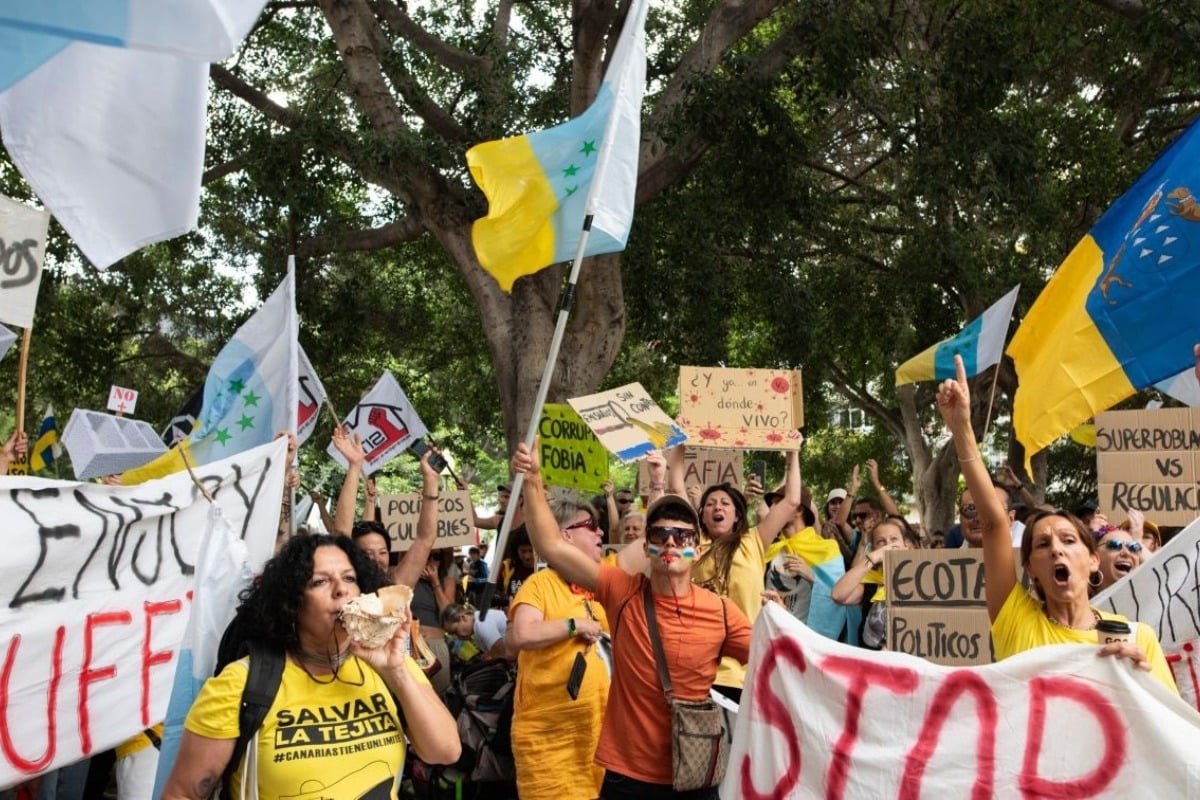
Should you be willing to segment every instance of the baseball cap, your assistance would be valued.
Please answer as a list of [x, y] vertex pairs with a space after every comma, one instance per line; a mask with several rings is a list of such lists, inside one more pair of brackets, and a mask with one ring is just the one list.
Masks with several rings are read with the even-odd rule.
[[699, 519], [695, 510], [689, 501], [679, 496], [672, 494], [665, 494], [650, 504], [646, 513], [646, 527], [662, 519], [691, 523], [699, 532], [700, 528]]
[[845, 500], [848, 495], [845, 489], [841, 488], [835, 488], [827, 495], [826, 504], [836, 499]]

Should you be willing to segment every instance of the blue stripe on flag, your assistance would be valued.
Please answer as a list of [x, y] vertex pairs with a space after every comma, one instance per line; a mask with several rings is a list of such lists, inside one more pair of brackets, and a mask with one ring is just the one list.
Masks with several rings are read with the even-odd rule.
[[934, 378], [938, 381], [956, 377], [954, 358], [956, 354], [962, 356], [967, 376], [972, 376], [978, 374], [978, 343], [983, 327], [983, 314], [973, 320], [956, 336], [939, 344], [935, 353], [934, 363], [935, 371]]

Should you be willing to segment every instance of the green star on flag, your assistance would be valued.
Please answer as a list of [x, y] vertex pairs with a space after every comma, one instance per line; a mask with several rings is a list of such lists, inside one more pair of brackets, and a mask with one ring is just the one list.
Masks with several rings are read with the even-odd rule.
[[584, 155], [593, 155], [596, 151], [596, 147], [595, 140], [588, 140], [583, 143], [580, 152]]
[[219, 428], [215, 434], [215, 441], [219, 444], [224, 445], [232, 438], [227, 428]]
[[233, 394], [240, 394], [245, 387], [245, 382], [241, 379], [232, 379], [228, 385], [228, 390]]
[[246, 407], [256, 407], [261, 398], [251, 390], [244, 395], [243, 400]]
[[248, 429], [253, 428], [254, 419], [248, 416], [244, 415], [238, 420], [238, 424], [243, 431]]

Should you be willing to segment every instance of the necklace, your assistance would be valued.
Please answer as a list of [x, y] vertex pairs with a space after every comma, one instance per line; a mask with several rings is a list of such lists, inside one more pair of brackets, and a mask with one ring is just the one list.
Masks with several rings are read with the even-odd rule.
[[322, 669], [327, 669], [336, 674], [343, 664], [349, 659], [350, 653], [348, 649], [337, 653], [312, 654], [298, 648], [292, 651], [292, 655], [307, 673], [307, 665]]
[[1090, 631], [1096, 628], [1101, 618], [1099, 612], [1093, 608], [1089, 608], [1093, 616], [1093, 620], [1089, 626], [1085, 628], [1077, 628], [1064, 623], [1049, 614], [1047, 607], [1043, 606], [1043, 610], [1044, 614], [1050, 622], [1058, 626], [1069, 630], [1080, 631]]

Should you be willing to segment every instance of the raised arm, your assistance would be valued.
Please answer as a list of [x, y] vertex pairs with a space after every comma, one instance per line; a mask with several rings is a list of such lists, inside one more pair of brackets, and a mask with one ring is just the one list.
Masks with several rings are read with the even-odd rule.
[[605, 541], [610, 543], [618, 540], [618, 533], [620, 517], [615, 498], [615, 487], [611, 479], [604, 481], [603, 488], [603, 493], [605, 498], [606, 510], [606, 518], [608, 522], [608, 530], [604, 532], [605, 536]]
[[867, 459], [866, 464], [871, 482], [879, 498], [881, 504], [885, 512], [889, 515], [902, 516], [896, 504], [880, 481], [878, 462], [874, 459]]
[[381, 521], [381, 510], [378, 502], [379, 492], [374, 480], [368, 476], [364, 481], [364, 490], [365, 494], [363, 520]]
[[647, 507], [665, 494], [667, 475], [667, 463], [662, 452], [656, 449], [650, 451], [645, 458], [649, 475], [648, 493], [646, 497], [646, 503]]
[[10, 437], [6, 440], [0, 453], [0, 475], [7, 474], [9, 465], [21, 459], [27, 451], [28, 443], [28, 436], [24, 431], [18, 432], [15, 428]]
[[773, 505], [766, 516], [757, 527], [764, 549], [770, 546], [780, 532], [794, 516], [801, 503], [801, 478], [799, 460], [799, 450], [791, 450], [786, 453], [786, 473], [783, 491], [784, 497]]
[[[599, 566], [563, 538], [548, 502], [539, 465], [523, 441], [518, 446], [511, 460], [512, 473], [524, 473], [522, 493], [524, 500], [525, 525], [535, 550], [563, 579], [589, 590], [594, 590], [598, 582]], [[509, 502], [517, 502], [515, 497]]]
[[351, 435], [347, 426], [339, 425], [333, 430], [332, 441], [335, 447], [347, 461], [348, 465], [341, 490], [337, 501], [331, 533], [336, 535], [349, 536], [353, 527], [357, 502], [358, 486], [366, 456], [358, 434]]
[[421, 456], [420, 463], [422, 478], [422, 503], [417, 524], [416, 537], [412, 545], [402, 556], [394, 571], [394, 579], [399, 584], [415, 587], [421, 577], [430, 553], [433, 549], [437, 536], [438, 506], [439, 491], [438, 474], [428, 463], [429, 454], [436, 450], [432, 448]]
[[863, 536], [854, 561], [851, 566], [837, 582], [831, 590], [831, 597], [837, 604], [850, 606], [859, 604], [862, 600], [864, 592], [863, 578], [872, 570], [881, 566], [871, 556], [868, 549], [867, 537]]
[[667, 480], [665, 492], [683, 497], [689, 498], [685, 480], [686, 476], [684, 445], [678, 445], [664, 451], [667, 469], [666, 474]]
[[955, 356], [956, 378], [944, 380], [939, 388], [937, 400], [939, 413], [950, 432], [963, 476], [978, 508], [982, 524], [986, 593], [989, 618], [994, 621], [1016, 583], [1016, 574], [1007, 512], [998, 498], [976, 442], [970, 419], [970, 395], [964, 365], [960, 356]]

